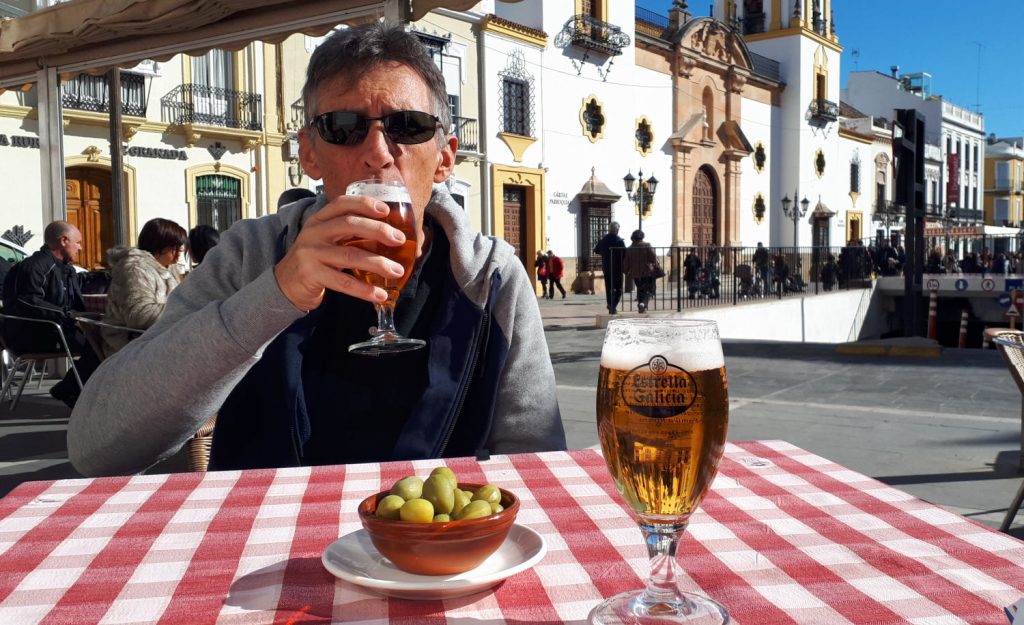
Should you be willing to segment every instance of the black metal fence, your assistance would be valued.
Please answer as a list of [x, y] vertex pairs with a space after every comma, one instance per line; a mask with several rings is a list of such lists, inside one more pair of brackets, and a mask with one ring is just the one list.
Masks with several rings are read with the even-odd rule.
[[[61, 98], [63, 107], [73, 109], [106, 113], [110, 113], [110, 104], [108, 79], [106, 75], [95, 76], [86, 74], [82, 74], [61, 83]], [[122, 72], [120, 77], [121, 91], [121, 113], [125, 115], [145, 117], [147, 104], [147, 95], [144, 75]]]
[[172, 124], [182, 124], [191, 123], [251, 130], [262, 130], [262, 98], [260, 94], [198, 84], [183, 84], [176, 87], [161, 99], [163, 121]]
[[[842, 290], [869, 288], [878, 270], [866, 248], [855, 246], [841, 247], [732, 247], [722, 248], [652, 247], [663, 275], [654, 279], [653, 292], [646, 303], [647, 310], [677, 310], [723, 305], [735, 305], [743, 302], [818, 294]], [[632, 276], [625, 274], [621, 309], [631, 311], [638, 308], [638, 291]], [[619, 271], [636, 265], [626, 255], [633, 253], [626, 249], [613, 249], [612, 268]]]

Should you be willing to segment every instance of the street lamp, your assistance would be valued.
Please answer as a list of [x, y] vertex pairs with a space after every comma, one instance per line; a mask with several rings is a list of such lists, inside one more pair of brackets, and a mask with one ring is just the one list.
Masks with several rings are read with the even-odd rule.
[[[798, 203], [795, 201], [799, 194], [795, 192], [793, 200], [786, 196], [781, 200], [782, 207], [785, 215], [793, 220], [794, 237], [793, 246], [793, 253], [794, 259], [793, 268], [797, 276], [801, 276], [802, 271], [798, 247], [799, 243], [798, 236], [799, 232], [798, 228], [799, 222], [806, 214], [809, 206], [809, 200], [805, 197]], [[798, 280], [802, 283], [802, 277]]]
[[793, 220], [794, 228], [794, 247], [798, 247], [799, 243], [798, 238], [798, 228], [799, 220], [803, 218], [806, 214], [810, 203], [806, 197], [796, 204], [795, 199], [799, 193], [795, 193], [793, 201], [786, 195], [781, 201], [783, 210], [786, 217]]
[[[652, 203], [658, 183], [658, 181], [652, 174], [645, 182], [642, 170], [638, 171], [639, 178], [635, 178], [630, 171], [623, 179], [628, 199], [636, 205], [638, 209], [638, 229], [642, 231], [642, 222], [645, 210]], [[634, 186], [639, 181], [636, 194], [633, 192]]]

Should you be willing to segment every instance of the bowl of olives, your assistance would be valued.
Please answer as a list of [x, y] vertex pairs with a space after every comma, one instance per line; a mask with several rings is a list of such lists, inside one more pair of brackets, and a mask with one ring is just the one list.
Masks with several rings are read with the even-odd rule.
[[402, 571], [423, 575], [450, 575], [465, 572], [477, 567], [502, 545], [519, 511], [520, 501], [512, 493], [489, 484], [459, 483], [454, 473], [446, 467], [438, 467], [425, 480], [415, 476], [404, 477], [389, 489], [368, 497], [359, 504], [358, 513], [362, 524], [378, 551]]

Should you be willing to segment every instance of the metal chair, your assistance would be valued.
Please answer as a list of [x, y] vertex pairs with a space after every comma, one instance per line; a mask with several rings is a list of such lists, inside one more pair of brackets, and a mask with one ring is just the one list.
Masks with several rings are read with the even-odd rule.
[[93, 313], [80, 313], [75, 315], [75, 319], [81, 331], [101, 362], [113, 353], [108, 354], [102, 336], [101, 328], [108, 328], [124, 332], [133, 335], [133, 339], [146, 331], [146, 330], [113, 324], [104, 321]]
[[[1024, 332], [1012, 330], [1008, 330], [995, 336], [993, 340], [1007, 364], [1011, 376], [1022, 394], [1022, 422], [1021, 441], [1022, 445], [1018, 467], [1024, 469]], [[1024, 500], [1024, 480], [1021, 485], [1011, 503], [999, 529], [1004, 532], [1008, 531]]]
[[[5, 325], [11, 321], [27, 323], [44, 324], [52, 327], [55, 331], [63, 351], [46, 351], [17, 353], [6, 344], [6, 348], [14, 357], [14, 362], [0, 392], [0, 398], [7, 396], [11, 398], [10, 410], [15, 410], [25, 387], [34, 374], [36, 364], [41, 363], [45, 366], [46, 361], [54, 359], [66, 358], [80, 390], [83, 384], [74, 363], [74, 355], [70, 349], [60, 324], [53, 321], [47, 320], [0, 314], [0, 320]], [[16, 394], [13, 394], [12, 384], [21, 366], [24, 370]]]

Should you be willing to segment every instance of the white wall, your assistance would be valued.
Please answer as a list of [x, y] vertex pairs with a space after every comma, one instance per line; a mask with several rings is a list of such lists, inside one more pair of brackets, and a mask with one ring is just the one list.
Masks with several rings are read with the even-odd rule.
[[[766, 244], [770, 241], [771, 227], [773, 216], [772, 204], [780, 195], [773, 184], [775, 169], [784, 165], [775, 163], [777, 149], [774, 145], [772, 129], [772, 117], [778, 113], [771, 105], [744, 98], [742, 108], [741, 128], [753, 148], [760, 142], [764, 145], [767, 158], [763, 169], [759, 173], [755, 168], [753, 155], [740, 161], [741, 173], [741, 181], [739, 215], [741, 244], [745, 246], [755, 246], [758, 241]], [[757, 194], [762, 194], [766, 209], [763, 221], [759, 225], [755, 220], [753, 205]]]
[[811, 297], [774, 300], [763, 303], [695, 310], [671, 315], [685, 318], [709, 319], [717, 321], [722, 339], [758, 340], [838, 344], [865, 338], [877, 338], [881, 330], [883, 319], [878, 302], [872, 302], [873, 289], [862, 289], [823, 294]]

